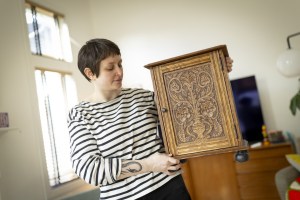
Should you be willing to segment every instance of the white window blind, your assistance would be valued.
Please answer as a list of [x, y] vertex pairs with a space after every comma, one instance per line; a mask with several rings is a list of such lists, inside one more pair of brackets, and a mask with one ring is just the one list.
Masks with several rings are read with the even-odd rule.
[[38, 98], [41, 123], [45, 154], [48, 174], [50, 186], [56, 186], [74, 179], [77, 177], [73, 171], [71, 166], [69, 142], [69, 135], [67, 127], [67, 115], [70, 108], [77, 103], [77, 96], [75, 83], [70, 75], [58, 72], [36, 69], [35, 74]]

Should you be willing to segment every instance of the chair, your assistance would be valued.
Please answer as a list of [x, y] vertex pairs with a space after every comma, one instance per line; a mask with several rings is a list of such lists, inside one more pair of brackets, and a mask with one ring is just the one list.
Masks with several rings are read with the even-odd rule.
[[[297, 169], [292, 166], [288, 166], [278, 171], [275, 175], [275, 182], [277, 189], [278, 192], [280, 196], [281, 200], [285, 200], [286, 198], [286, 192], [292, 182], [298, 177], [300, 177], [300, 173]], [[300, 152], [300, 138], [296, 138], [289, 133], [288, 135], [288, 139], [291, 142], [295, 152], [299, 154]]]

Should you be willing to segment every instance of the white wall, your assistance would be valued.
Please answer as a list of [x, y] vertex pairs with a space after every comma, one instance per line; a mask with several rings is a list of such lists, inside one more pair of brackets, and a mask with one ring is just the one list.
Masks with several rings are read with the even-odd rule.
[[[37, 99], [36, 99], [34, 79], [34, 67], [39, 66], [51, 66], [61, 70], [73, 71], [78, 80], [83, 80], [77, 69], [76, 62], [68, 64], [50, 59], [42, 59], [37, 56], [32, 56], [29, 49], [29, 44], [27, 36], [27, 29], [24, 11], [24, 4], [23, 0], [0, 0], [0, 26], [1, 24], [0, 44], [0, 112], [8, 111], [11, 127], [18, 127], [18, 130], [0, 134], [0, 169], [1, 173], [0, 184], [1, 200], [40, 200], [47, 199], [47, 195], [52, 198], [65, 192], [74, 189], [67, 185], [51, 191], [47, 184], [46, 175], [46, 168], [44, 159], [40, 124], [38, 116]], [[87, 2], [78, 0], [67, 1], [53, 0], [40, 0], [35, 2], [39, 3], [49, 8], [65, 14], [68, 23], [72, 38], [76, 41], [81, 43], [91, 36], [91, 28], [90, 19]], [[74, 58], [79, 48], [73, 44]], [[80, 90], [84, 90], [85, 81], [81, 81], [84, 83], [79, 85]], [[72, 182], [73, 187], [78, 186], [78, 182]]]
[[[142, 66], [149, 63], [222, 44], [226, 44], [230, 55], [234, 61], [234, 69], [230, 75], [231, 79], [255, 74], [257, 80], [265, 122], [269, 130], [274, 129], [289, 131], [300, 136], [300, 112], [296, 117], [292, 115], [289, 109], [289, 102], [291, 98], [298, 90], [298, 83], [297, 78], [285, 78], [276, 70], [276, 61], [279, 54], [287, 48], [286, 36], [300, 31], [299, 14], [300, 1], [296, 0], [247, 0], [229, 0], [225, 1], [219, 0], [162, 0], [137, 0], [123, 1], [113, 0], [107, 1], [91, 0], [92, 17], [95, 37], [104, 37], [109, 38], [117, 42], [121, 48], [125, 72], [125, 83], [129, 85], [139, 85], [151, 89], [152, 85], [149, 71]], [[292, 47], [300, 49], [300, 36], [291, 39]]]
[[[299, 24], [300, 14], [299, 10], [300, 4], [299, 0], [226, 0], [166, 0], [162, 1], [156, 0], [112, 0], [108, 1], [100, 0], [83, 1], [79, 0], [34, 0], [44, 6], [65, 14], [73, 41], [72, 46], [75, 61], [69, 65], [49, 59], [46, 63], [37, 57], [30, 55], [29, 51], [23, 6], [23, 0], [0, 0], [0, 45], [0, 111], [8, 111], [11, 125], [19, 130], [0, 135], [0, 191], [2, 200], [16, 200], [23, 199], [38, 200], [47, 199], [47, 194], [53, 198], [64, 191], [60, 190], [51, 193], [44, 180], [46, 170], [44, 164], [41, 139], [41, 129], [39, 123], [33, 76], [33, 69], [36, 64], [54, 66], [73, 72], [77, 80], [77, 85], [79, 92], [79, 99], [91, 92], [91, 87], [79, 73], [76, 66], [76, 58], [79, 48], [85, 41], [94, 37], [103, 37], [114, 40], [121, 48], [125, 71], [125, 84], [141, 86], [152, 89], [151, 77], [149, 71], [143, 67], [148, 63], [221, 44], [226, 44], [230, 55], [234, 60], [234, 71], [230, 74], [231, 78], [241, 77], [254, 74], [257, 78], [266, 124], [269, 129], [280, 129], [290, 131], [300, 137], [300, 113], [293, 117], [288, 108], [290, 98], [296, 93], [298, 87], [297, 78], [285, 78], [276, 71], [275, 62], [280, 52], [287, 48], [286, 39], [287, 35], [300, 31]], [[300, 49], [300, 37], [291, 39], [293, 47]], [[71, 189], [65, 186], [65, 190]]]

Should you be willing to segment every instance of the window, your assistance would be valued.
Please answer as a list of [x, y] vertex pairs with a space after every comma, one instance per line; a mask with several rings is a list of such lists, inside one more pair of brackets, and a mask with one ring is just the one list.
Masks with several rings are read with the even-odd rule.
[[75, 84], [70, 74], [52, 71], [48, 71], [40, 69], [35, 69], [35, 75], [37, 90], [40, 115], [42, 130], [46, 160], [50, 186], [56, 186], [74, 179], [77, 178], [72, 169], [70, 157], [69, 140], [69, 135], [67, 127], [67, 116], [69, 109], [77, 103], [77, 96]]
[[[78, 178], [72, 168], [70, 156], [69, 137], [69, 133], [67, 127], [67, 115], [70, 108], [78, 102], [75, 83], [72, 78], [71, 73], [59, 71], [54, 71], [52, 66], [41, 68], [35, 68], [35, 78], [38, 100], [39, 112], [41, 123], [44, 150], [49, 182], [49, 186], [53, 187], [72, 180]], [[69, 35], [68, 28], [63, 15], [32, 2], [26, 0], [25, 7], [26, 22], [28, 29], [28, 35], [31, 54], [42, 56], [45, 58], [53, 58], [57, 60], [66, 61], [59, 63], [62, 67], [72, 61], [72, 54]], [[49, 59], [45, 59], [45, 65], [50, 64]]]
[[37, 5], [33, 3], [27, 2], [25, 5], [25, 9], [26, 19], [28, 30], [28, 37], [29, 37], [31, 53], [37, 55], [51, 57], [59, 60], [63, 60], [69, 62], [73, 61], [72, 55], [69, 34], [68, 28], [64, 20], [64, 16], [56, 12], [47, 9]]

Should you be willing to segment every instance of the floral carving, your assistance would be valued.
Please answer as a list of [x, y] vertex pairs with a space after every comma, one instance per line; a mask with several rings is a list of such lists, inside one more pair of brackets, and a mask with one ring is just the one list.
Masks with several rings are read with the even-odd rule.
[[208, 140], [215, 139], [225, 135], [223, 129], [219, 112], [218, 104], [216, 101], [216, 96], [214, 88], [214, 84], [209, 63], [199, 65], [173, 71], [164, 74], [164, 79], [166, 87], [167, 97], [170, 104], [172, 118], [175, 131], [175, 136], [178, 144], [187, 143], [202, 143]]

